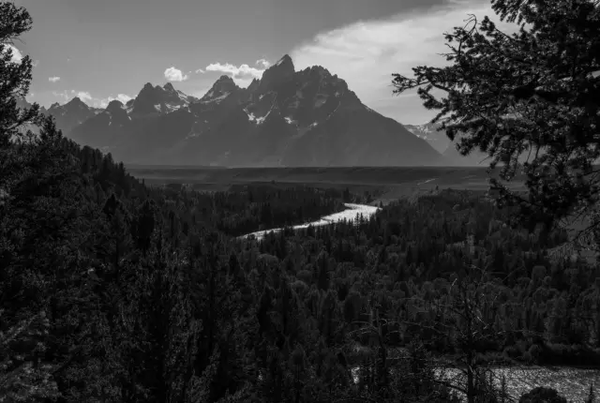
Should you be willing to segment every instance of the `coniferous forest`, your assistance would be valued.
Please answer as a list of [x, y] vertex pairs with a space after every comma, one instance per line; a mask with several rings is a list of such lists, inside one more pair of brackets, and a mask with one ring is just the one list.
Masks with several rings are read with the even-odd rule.
[[[65, 139], [49, 117], [17, 107], [17, 96], [26, 94], [31, 76], [31, 60], [26, 56], [20, 65], [10, 64], [10, 53], [2, 57], [0, 93], [0, 402], [232, 402], [451, 402], [466, 398], [470, 402], [508, 402], [507, 389], [492, 382], [489, 369], [495, 366], [518, 367], [527, 365], [600, 366], [600, 266], [580, 259], [563, 259], [548, 252], [568, 240], [562, 230], [541, 231], [505, 224], [515, 212], [510, 207], [500, 208], [484, 195], [460, 190], [447, 190], [388, 205], [370, 219], [268, 235], [261, 241], [238, 239], [240, 235], [265, 228], [289, 226], [343, 210], [343, 202], [361, 198], [335, 190], [326, 191], [303, 186], [284, 189], [264, 185], [239, 188], [225, 192], [201, 193], [185, 188], [147, 187], [108, 155]], [[0, 2], [2, 44], [31, 28], [28, 12], [10, 2]], [[567, 401], [548, 388], [537, 388], [516, 398], [523, 402]], [[445, 368], [459, 368], [465, 381], [451, 382], [438, 375]], [[580, 391], [593, 403], [594, 384]]]

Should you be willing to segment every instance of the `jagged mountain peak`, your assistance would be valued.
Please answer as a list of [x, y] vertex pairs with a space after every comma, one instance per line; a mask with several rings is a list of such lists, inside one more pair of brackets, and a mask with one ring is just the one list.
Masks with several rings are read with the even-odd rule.
[[332, 76], [328, 69], [325, 68], [325, 67], [318, 65], [314, 65], [308, 68], [308, 69], [310, 72], [317, 73], [324, 76]]
[[216, 89], [224, 91], [232, 91], [238, 88], [239, 88], [231, 76], [227, 75], [221, 75], [218, 80], [214, 83], [212, 88], [216, 90]]
[[70, 108], [76, 107], [79, 108], [84, 108], [89, 109], [89, 106], [85, 103], [78, 97], [75, 97], [63, 106]]
[[208, 92], [201, 98], [200, 102], [206, 103], [219, 102], [227, 97], [234, 92], [240, 90], [240, 87], [236, 84], [231, 76], [227, 75], [222, 75], [216, 81]]
[[249, 92], [252, 92], [259, 88], [260, 83], [260, 80], [259, 80], [256, 78], [254, 78], [251, 83], [247, 88]]
[[234, 83], [234, 81], [232, 77], [228, 75], [221, 75], [217, 81], [216, 81], [217, 83], [228, 82]]
[[122, 109], [124, 108], [124, 104], [121, 101], [117, 100], [113, 100], [107, 105], [106, 110], [108, 111], [112, 111], [118, 109]]
[[46, 113], [54, 117], [55, 120], [58, 127], [65, 132], [78, 125], [79, 125], [88, 119], [96, 115], [100, 110], [89, 106], [78, 97], [75, 97], [63, 105], [61, 105], [57, 102], [51, 105], [46, 111]]
[[295, 68], [293, 62], [290, 56], [286, 54], [276, 63], [264, 71], [258, 89], [259, 92], [263, 93], [271, 90], [278, 85], [286, 81], [295, 74]]
[[133, 115], [150, 115], [170, 113], [188, 105], [197, 99], [175, 89], [171, 83], [167, 83], [163, 86], [158, 85], [154, 86], [150, 83], [146, 83], [134, 100], [127, 102], [127, 107]]
[[285, 54], [282, 58], [277, 61], [271, 68], [287, 68], [291, 67], [293, 71], [294, 67], [294, 66], [292, 58], [287, 54]]
[[136, 97], [136, 100], [143, 99], [148, 99], [157, 100], [162, 94], [166, 92], [163, 88], [157, 85], [155, 86], [150, 83], [146, 83], [140, 91]]
[[444, 158], [425, 141], [411, 134], [399, 123], [383, 116], [364, 105], [343, 80], [322, 66], [314, 66], [296, 72], [291, 56], [285, 54], [277, 63], [266, 70], [260, 80], [254, 79], [248, 88], [240, 88], [230, 75], [220, 75], [200, 101], [174, 88], [170, 82], [158, 87], [148, 82], [126, 109], [121, 103], [114, 102], [97, 118], [73, 131], [74, 138], [89, 144], [106, 146], [118, 152], [118, 157], [128, 162], [152, 161], [156, 163], [180, 163], [259, 166], [264, 165], [302, 166], [392, 165], [436, 165]]
[[155, 104], [160, 104], [161, 99], [161, 95], [151, 83], [147, 83], [138, 94], [135, 99], [133, 107], [135, 113], [149, 113], [153, 109]]

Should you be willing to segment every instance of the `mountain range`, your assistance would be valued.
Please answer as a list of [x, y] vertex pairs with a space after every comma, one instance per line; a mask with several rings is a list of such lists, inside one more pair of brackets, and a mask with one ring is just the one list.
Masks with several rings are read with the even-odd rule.
[[405, 128], [418, 137], [426, 141], [448, 161], [453, 165], [466, 166], [485, 166], [489, 165], [488, 154], [475, 149], [468, 156], [462, 156], [456, 148], [456, 143], [451, 141], [447, 136], [444, 130], [441, 129], [441, 123], [433, 123], [429, 122], [421, 125], [413, 125], [405, 124]]
[[146, 83], [136, 97], [125, 104], [114, 99], [104, 109], [92, 108], [76, 97], [64, 105], [55, 104], [42, 111], [54, 116], [58, 127], [68, 137], [83, 145], [88, 145], [111, 153], [115, 159], [130, 163], [161, 165], [266, 166], [431, 166], [456, 165], [456, 156], [443, 155], [445, 134], [426, 126], [406, 126], [373, 110], [364, 104], [341, 78], [318, 65], [296, 72], [292, 59], [287, 54], [246, 88], [240, 88], [230, 76], [222, 75], [202, 98], [195, 98], [175, 89], [170, 82], [161, 87]]

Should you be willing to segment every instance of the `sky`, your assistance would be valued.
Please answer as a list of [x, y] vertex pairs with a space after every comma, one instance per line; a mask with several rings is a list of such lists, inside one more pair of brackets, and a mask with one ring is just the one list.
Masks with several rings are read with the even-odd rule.
[[488, 0], [120, 0], [12, 0], [18, 5], [24, 6], [32, 16], [34, 27], [16, 42], [17, 53], [30, 56], [34, 62], [33, 80], [28, 100], [46, 106], [56, 102], [63, 103], [77, 96], [91, 106], [102, 107], [114, 98], [125, 101], [137, 95], [146, 82], [161, 86], [170, 81], [178, 90], [201, 98], [221, 75], [228, 74], [241, 86], [246, 86], [285, 54], [291, 55], [297, 70], [319, 64], [344, 80], [366, 105], [405, 124], [427, 123], [436, 113], [425, 109], [416, 94], [392, 95], [391, 73], [411, 74], [411, 67], [422, 65], [443, 66], [445, 62], [440, 53], [446, 51], [443, 34], [456, 26], [463, 26], [469, 14], [494, 16]]

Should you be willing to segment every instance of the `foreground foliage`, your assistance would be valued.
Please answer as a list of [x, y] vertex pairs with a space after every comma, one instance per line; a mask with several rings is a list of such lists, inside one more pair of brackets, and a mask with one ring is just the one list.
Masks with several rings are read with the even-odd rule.
[[[599, 196], [597, 160], [600, 156], [598, 144], [598, 129], [600, 125], [600, 2], [593, 0], [491, 0], [492, 7], [502, 20], [515, 24], [516, 33], [508, 34], [499, 29], [487, 16], [480, 21], [474, 15], [465, 27], [457, 28], [444, 36], [450, 51], [444, 56], [450, 65], [442, 68], [420, 66], [413, 68], [414, 78], [393, 74], [396, 94], [416, 88], [426, 108], [440, 111], [433, 121], [441, 123], [450, 139], [459, 139], [457, 147], [463, 156], [477, 149], [489, 154], [491, 169], [501, 163], [500, 180], [491, 179], [492, 188], [498, 191], [498, 203], [520, 207], [521, 214], [515, 217], [515, 222], [526, 222], [532, 227], [543, 223], [548, 229], [558, 225], [570, 225], [575, 218], [585, 217], [581, 238], [597, 233], [600, 216], [597, 208]], [[522, 173], [526, 176], [527, 195], [510, 192], [505, 182]], [[592, 240], [588, 246], [598, 249], [597, 242]]]

